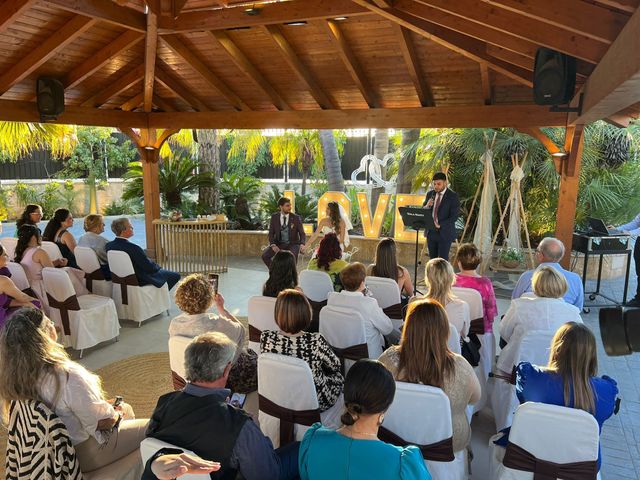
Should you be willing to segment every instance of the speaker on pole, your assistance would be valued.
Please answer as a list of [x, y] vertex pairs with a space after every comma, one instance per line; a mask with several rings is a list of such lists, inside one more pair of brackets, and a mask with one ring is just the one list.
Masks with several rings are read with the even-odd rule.
[[537, 50], [535, 59], [533, 85], [534, 102], [539, 105], [560, 105], [569, 103], [574, 95], [576, 76], [576, 61], [574, 57], [544, 47]]
[[47, 77], [38, 77], [36, 85], [36, 90], [37, 106], [41, 121], [44, 122], [56, 120], [58, 116], [64, 113], [65, 106], [64, 103], [64, 88], [61, 82], [55, 78]]

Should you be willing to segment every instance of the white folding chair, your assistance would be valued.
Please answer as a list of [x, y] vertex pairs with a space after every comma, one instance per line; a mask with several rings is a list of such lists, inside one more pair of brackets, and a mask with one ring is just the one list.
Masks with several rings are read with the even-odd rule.
[[372, 276], [365, 277], [365, 284], [371, 293], [373, 297], [377, 300], [378, 304], [392, 320], [395, 329], [399, 331], [401, 329], [403, 322], [401, 298], [401, 293], [397, 283], [394, 279]]
[[[494, 378], [490, 398], [496, 424], [497, 432], [512, 425], [513, 414], [519, 404], [516, 394], [515, 386], [504, 380]], [[509, 367], [517, 366], [521, 362], [526, 361], [536, 365], [547, 365], [549, 357], [549, 351], [552, 339], [555, 333], [554, 331], [529, 331], [522, 339], [517, 346], [514, 365]], [[504, 373], [510, 374], [510, 371]]]
[[[181, 449], [184, 453], [195, 456], [197, 455], [193, 452], [152, 437], [146, 437], [140, 444], [140, 452], [142, 459], [142, 463], [144, 466], [147, 462], [155, 453], [164, 448]], [[205, 480], [209, 475], [190, 474], [186, 474], [179, 477], [182, 480]], [[215, 459], [204, 459], [207, 460], [215, 461]]]
[[163, 284], [160, 288], [151, 285], [139, 286], [130, 257], [126, 252], [112, 250], [107, 252], [109, 267], [112, 274], [112, 296], [118, 312], [118, 318], [138, 322], [139, 326], [145, 320], [168, 311], [171, 305], [171, 300], [167, 284]]
[[[564, 464], [578, 462], [596, 462], [598, 457], [599, 435], [598, 423], [592, 415], [582, 410], [539, 403], [527, 402], [517, 408], [514, 416], [507, 449], [519, 447], [533, 456], [532, 466], [543, 461], [558, 464]], [[490, 478], [501, 480], [530, 480], [534, 478], [533, 472], [506, 467], [502, 462], [506, 450], [490, 443]], [[599, 477], [587, 475], [579, 477], [585, 480], [594, 480]]]
[[13, 261], [15, 256], [15, 250], [17, 243], [17, 238], [13, 237], [0, 237], [0, 243], [5, 251], [10, 261]]
[[112, 299], [92, 294], [77, 296], [67, 273], [63, 270], [47, 267], [42, 272], [44, 285], [48, 300], [51, 318], [60, 329], [62, 333], [63, 344], [80, 351], [81, 359], [83, 350], [118, 336], [120, 327], [115, 306]]
[[354, 311], [346, 308], [329, 305], [323, 308], [320, 312], [320, 319], [319, 332], [336, 351], [344, 365], [344, 375], [354, 362], [361, 358], [369, 358], [369, 353], [373, 347], [380, 351], [381, 346], [371, 346], [367, 345], [364, 322], [360, 313]]
[[302, 270], [299, 275], [299, 285], [308, 299], [317, 302], [323, 302], [327, 300], [329, 294], [335, 290], [330, 276], [326, 272], [311, 270]]
[[[321, 419], [317, 395], [311, 371], [309, 365], [303, 360], [293, 357], [269, 353], [259, 354], [258, 362], [259, 425], [263, 433], [270, 438], [275, 449], [281, 446], [281, 439], [287, 440], [287, 432], [291, 434], [292, 440], [301, 440], [309, 426]], [[278, 407], [295, 411], [309, 411], [307, 415], [300, 415], [297, 421], [293, 423], [293, 433], [289, 430], [291, 424], [281, 422], [273, 408], [273, 404]]]
[[255, 352], [260, 354], [260, 336], [263, 330], [267, 330], [278, 331], [279, 329], [275, 321], [275, 308], [276, 298], [261, 296], [254, 296], [249, 298], [248, 307], [249, 341], [249, 348]]
[[453, 324], [449, 323], [449, 328], [450, 332], [448, 342], [449, 349], [454, 353], [461, 354], [461, 350], [460, 335], [456, 328]]
[[[451, 439], [453, 435], [452, 424], [452, 419], [449, 399], [441, 389], [435, 387], [401, 382], [396, 382], [396, 393], [392, 404], [385, 414], [380, 436], [384, 440], [387, 430], [393, 433], [403, 443], [424, 446], [423, 454], [427, 468], [434, 479], [451, 480], [462, 480], [466, 478], [465, 451], [453, 452], [452, 443], [450, 450], [438, 448], [436, 453], [434, 448], [429, 446]], [[449, 456], [450, 460], [443, 460], [445, 456]]]
[[60, 250], [57, 244], [53, 242], [49, 241], [42, 241], [41, 247], [47, 254], [50, 258], [52, 262], [59, 259], [63, 258]]
[[179, 336], [173, 336], [169, 338], [168, 345], [170, 365], [173, 385], [175, 390], [179, 390], [183, 388], [186, 382], [186, 373], [184, 365], [184, 356], [187, 346], [191, 343], [192, 339], [191, 337]]
[[78, 266], [85, 272], [86, 285], [89, 291], [95, 294], [111, 298], [113, 291], [113, 287], [112, 282], [104, 279], [104, 275], [97, 256], [93, 249], [86, 247], [76, 247], [74, 252]]
[[11, 278], [13, 282], [19, 290], [24, 291], [30, 288], [30, 284], [26, 275], [24, 269], [21, 264], [14, 262], [7, 262], [7, 267], [11, 273]]

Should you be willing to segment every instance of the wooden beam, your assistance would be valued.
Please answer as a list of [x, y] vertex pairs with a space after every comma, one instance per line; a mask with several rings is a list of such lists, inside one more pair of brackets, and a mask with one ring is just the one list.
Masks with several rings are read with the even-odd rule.
[[278, 128], [313, 129], [380, 128], [480, 128], [550, 126], [566, 126], [566, 114], [549, 112], [547, 107], [528, 105], [480, 106], [430, 107], [399, 109], [320, 110], [293, 111], [249, 112], [214, 112], [198, 113], [186, 112], [149, 114], [149, 126], [155, 128], [226, 128], [249, 129]]
[[276, 108], [280, 110], [290, 110], [291, 108], [287, 103], [262, 74], [251, 62], [247, 57], [225, 32], [221, 31], [215, 31], [213, 32], [208, 32], [211, 38], [215, 39], [227, 52], [233, 62], [269, 97]]
[[548, 153], [552, 155], [561, 151], [561, 149], [543, 132], [539, 128], [534, 127], [528, 128], [520, 129], [520, 131], [529, 135], [538, 140], [546, 149]]
[[0, 11], [0, 33], [4, 32], [13, 22], [35, 3], [35, 0], [7, 0], [2, 3]]
[[209, 111], [209, 107], [186, 87], [182, 83], [172, 72], [169, 66], [167, 65], [159, 59], [157, 60], [156, 79], [174, 93], [181, 98], [194, 109], [202, 112]]
[[284, 36], [280, 28], [275, 25], [268, 25], [264, 27], [267, 34], [271, 36], [282, 52], [285, 59], [289, 65], [300, 78], [305, 83], [309, 89], [311, 94], [322, 109], [333, 109], [337, 108], [335, 103], [321, 88], [310, 71], [302, 62], [289, 42]]
[[144, 92], [141, 92], [130, 99], [126, 102], [120, 106], [120, 109], [124, 111], [130, 111], [135, 109], [141, 105], [143, 103], [144, 99]]
[[383, 8], [391, 8], [393, 5], [393, 0], [373, 0], [373, 1], [378, 7]]
[[420, 103], [424, 107], [435, 106], [435, 104], [430, 86], [426, 79], [424, 74], [420, 71], [419, 62], [411, 36], [411, 31], [399, 25], [394, 25], [402, 54], [410, 76], [416, 90]]
[[617, 10], [631, 14], [635, 12], [640, 5], [640, 0], [596, 0], [596, 3], [600, 5], [613, 8]]
[[100, 69], [113, 58], [122, 52], [129, 49], [140, 41], [144, 37], [139, 32], [131, 31], [127, 31], [98, 51], [93, 54], [84, 62], [76, 67], [64, 76], [62, 82], [65, 89], [71, 88], [77, 85]]
[[0, 95], [4, 94], [13, 86], [21, 81], [52, 57], [57, 51], [70, 43], [95, 23], [93, 19], [81, 16], [75, 16], [52, 35], [24, 56], [15, 64], [0, 76]]
[[[552, 28], [546, 23], [530, 18], [524, 18], [520, 15], [510, 11], [492, 6], [476, 0], [457, 0], [453, 2], [449, 0], [420, 0], [420, 2], [458, 16], [458, 17], [488, 26], [503, 33], [509, 34], [570, 55], [597, 64], [608, 48], [608, 44], [583, 35], [556, 27]], [[397, 5], [408, 3], [408, 0], [399, 0]]]
[[96, 108], [104, 104], [111, 98], [123, 92], [142, 80], [144, 74], [145, 66], [141, 64], [132, 70], [109, 83], [107, 87], [102, 89], [81, 103], [80, 105], [84, 107], [92, 107]]
[[161, 37], [171, 51], [179, 56], [194, 70], [211, 86], [217, 90], [229, 103], [234, 109], [247, 111], [251, 109], [242, 99], [231, 90], [229, 86], [211, 71], [198, 57], [195, 53], [192, 48], [187, 47], [180, 39], [178, 35], [166, 35]]
[[491, 87], [490, 76], [488, 67], [486, 63], [480, 63], [479, 65], [480, 69], [481, 85], [483, 101], [485, 105], [492, 105], [492, 92]]
[[153, 104], [160, 109], [166, 112], [172, 112], [177, 110], [176, 108], [167, 101], [158, 96], [159, 95], [154, 94], [153, 97]]
[[338, 53], [369, 107], [374, 108], [380, 107], [380, 102], [378, 96], [368, 81], [364, 72], [343, 33], [336, 22], [332, 20], [327, 20], [324, 24], [328, 32], [330, 37], [337, 49]]
[[[518, 66], [529, 71], [533, 71], [534, 67], [534, 57], [530, 57], [524, 54], [522, 54], [493, 45], [487, 43], [486, 51], [491, 57], [502, 60], [510, 64]], [[576, 60], [576, 70], [578, 83], [582, 82], [592, 73], [595, 68], [593, 64], [580, 60]]]
[[147, 254], [153, 258], [156, 256], [156, 242], [155, 227], [152, 221], [160, 218], [160, 199], [159, 176], [159, 149], [145, 149], [143, 147], [138, 149], [141, 153], [142, 160], [143, 180], [143, 189], [145, 220], [146, 246]]
[[297, 21], [308, 21], [346, 16], [350, 17], [370, 13], [356, 5], [350, 0], [291, 0], [291, 1], [257, 5], [261, 13], [253, 16], [247, 15], [242, 7], [204, 11], [184, 12], [176, 19], [165, 17], [159, 18], [160, 33], [170, 33], [194, 31], [220, 30], [274, 24], [280, 24]]
[[145, 55], [144, 59], [145, 63], [143, 90], [144, 93], [143, 108], [146, 113], [152, 111], [152, 100], [155, 76], [155, 69], [158, 41], [157, 18], [156, 14], [149, 12], [147, 15], [147, 29], [145, 41]]
[[498, 59], [495, 59], [486, 53], [486, 44], [476, 39], [444, 27], [416, 17], [396, 9], [382, 9], [370, 4], [365, 0], [352, 0], [357, 3], [367, 7], [374, 12], [420, 35], [479, 63], [486, 62], [491, 69], [506, 76], [519, 83], [532, 87], [533, 83], [533, 77], [531, 72]]
[[179, 16], [181, 11], [184, 7], [188, 0], [172, 0], [172, 13], [173, 19], [175, 19]]
[[146, 19], [144, 14], [130, 8], [119, 6], [113, 3], [102, 0], [44, 0], [44, 2], [55, 7], [103, 21], [122, 27], [145, 33], [146, 29]]
[[634, 13], [609, 49], [572, 103], [574, 105], [578, 103], [580, 93], [584, 94], [582, 115], [571, 114], [569, 118], [572, 124], [587, 124], [613, 115], [631, 105], [640, 102], [640, 55], [636, 52], [640, 52], [640, 9]]

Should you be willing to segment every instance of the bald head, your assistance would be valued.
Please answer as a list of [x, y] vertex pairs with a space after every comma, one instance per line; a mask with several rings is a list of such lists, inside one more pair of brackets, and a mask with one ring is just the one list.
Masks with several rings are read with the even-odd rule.
[[538, 247], [538, 251], [542, 256], [541, 263], [551, 262], [552, 263], [556, 263], [560, 261], [564, 255], [565, 251], [563, 243], [559, 240], [552, 237], [548, 237], [543, 239], [540, 243]]

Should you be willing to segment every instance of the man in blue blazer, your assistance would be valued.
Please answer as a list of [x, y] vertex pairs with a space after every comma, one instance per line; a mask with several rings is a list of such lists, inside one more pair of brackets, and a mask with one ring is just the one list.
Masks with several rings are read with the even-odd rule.
[[111, 229], [116, 236], [115, 240], [106, 243], [105, 250], [123, 251], [129, 255], [138, 281], [140, 286], [149, 285], [153, 285], [158, 288], [167, 283], [169, 290], [180, 280], [180, 274], [172, 271], [163, 269], [157, 264], [148, 258], [141, 247], [127, 240], [133, 236], [133, 227], [128, 218], [124, 217], [113, 221], [111, 225]]
[[441, 172], [436, 172], [433, 177], [433, 190], [428, 192], [422, 206], [431, 211], [436, 229], [428, 229], [425, 233], [427, 237], [427, 244], [430, 258], [442, 258], [448, 260], [452, 242], [456, 239], [457, 234], [455, 225], [460, 212], [460, 201], [457, 193], [447, 188], [447, 178], [445, 173]]

